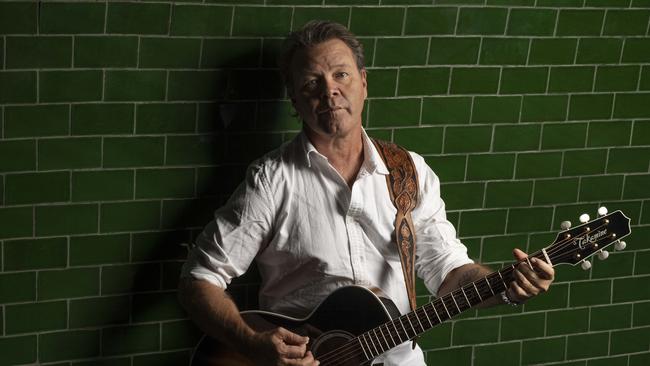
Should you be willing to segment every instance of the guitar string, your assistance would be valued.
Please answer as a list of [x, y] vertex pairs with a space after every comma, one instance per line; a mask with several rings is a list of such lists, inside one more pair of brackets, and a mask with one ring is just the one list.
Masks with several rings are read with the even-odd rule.
[[[319, 361], [329, 364], [349, 361], [359, 356], [363, 356], [366, 352], [362, 349], [363, 345], [360, 342], [360, 338], [364, 336], [372, 337], [369, 332], [365, 332], [349, 341], [343, 346], [329, 352], [318, 358]], [[566, 237], [553, 245], [556, 245], [547, 251], [548, 256], [554, 255], [562, 251], [571, 246], [570, 243], [579, 238], [586, 236], [592, 230], [583, 232], [575, 237]], [[413, 311], [381, 325], [378, 327], [385, 326], [391, 336], [394, 334], [388, 326], [389, 322], [394, 324], [395, 321], [405, 317], [408, 319], [412, 314], [418, 322], [421, 315], [416, 314], [420, 311], [427, 315], [426, 305], [430, 305], [435, 311], [435, 303], [438, 301], [434, 301], [417, 308]], [[508, 276], [514, 269], [517, 266], [513, 264], [497, 272], [502, 272]], [[375, 339], [380, 346], [384, 344], [387, 346], [388, 350], [393, 349], [384, 335], [384, 343], [377, 336]], [[453, 293], [461, 289], [456, 289], [449, 294], [440, 298], [441, 303], [447, 296], [453, 296]], [[417, 336], [417, 330], [412, 326], [416, 336], [410, 338], [405, 328], [405, 335], [409, 340]], [[396, 335], [401, 340], [401, 332], [400, 332], [395, 325]], [[530, 255], [535, 257], [543, 254], [541, 250]], [[429, 329], [438, 324], [439, 324], [451, 318], [447, 318], [433, 325]], [[383, 352], [374, 357], [376, 357], [386, 352], [383, 347], [379, 347]], [[597, 230], [605, 226], [605, 225], [598, 226], [593, 230]], [[568, 252], [557, 257], [561, 258], [570, 252]], [[491, 272], [485, 279], [495, 274]], [[517, 265], [526, 261], [526, 260], [517, 262]], [[474, 283], [483, 280], [483, 278], [473, 282]], [[470, 292], [472, 299], [476, 298]], [[467, 305], [473, 306], [470, 301]], [[372, 350], [368, 351], [372, 356]], [[478, 290], [477, 295], [481, 296]], [[425, 328], [421, 327], [424, 333]], [[340, 357], [345, 357], [342, 361]], [[488, 286], [490, 285], [488, 280]], [[482, 287], [485, 285], [479, 285]]]
[[[357, 345], [360, 337], [365, 336], [372, 337], [372, 335], [367, 332], [352, 340], [348, 342], [348, 344], [337, 349], [340, 353], [327, 357], [327, 353], [323, 357], [319, 357], [318, 359], [329, 364], [333, 364], [330, 362], [336, 362], [337, 365], [339, 361], [346, 362], [358, 356], [362, 356], [363, 349], [359, 349], [359, 345]], [[435, 301], [424, 305], [413, 312], [400, 317], [401, 318], [406, 317], [408, 318], [412, 314], [417, 317], [423, 317], [417, 314], [418, 312], [422, 312], [426, 315], [427, 311], [425, 307], [429, 305], [433, 308], [435, 308]], [[377, 342], [380, 346], [384, 344], [388, 345], [388, 349], [392, 348], [388, 342], [383, 342], [377, 336], [376, 338]], [[513, 266], [506, 267], [501, 271], [508, 272], [506, 275], [513, 270]], [[387, 330], [392, 333], [387, 325], [392, 322], [388, 322], [384, 324]], [[401, 341], [401, 332], [396, 328], [398, 337], [399, 337]], [[440, 298], [440, 301], [444, 301], [448, 296]], [[449, 295], [454, 297], [453, 293], [460, 291], [456, 290]], [[470, 293], [473, 300], [476, 300], [476, 297]], [[417, 334], [417, 330], [412, 326], [413, 331]], [[467, 305], [473, 306], [470, 301]], [[406, 335], [409, 340], [410, 338], [406, 332]], [[384, 353], [383, 347], [380, 347], [383, 352]], [[344, 359], [340, 360], [342, 356]], [[477, 295], [479, 294], [477, 291]], [[424, 327], [422, 330], [424, 331]], [[479, 298], [480, 301], [480, 295]]]
[[[363, 336], [373, 337], [369, 333], [367, 332], [350, 341], [345, 345], [337, 349], [338, 353], [328, 356], [328, 354], [323, 355], [323, 357], [319, 357], [318, 359], [323, 362], [328, 362], [328, 364], [332, 364], [329, 362], [337, 362], [341, 361], [344, 362], [348, 361], [357, 356], [361, 355], [364, 349], [359, 349], [359, 345], [356, 344], [359, 343], [359, 338]], [[402, 318], [407, 317], [414, 313], [414, 316], [422, 316], [416, 313], [420, 310], [426, 314], [426, 309], [424, 308], [428, 305], [435, 307], [434, 301], [425, 305], [415, 310], [415, 311], [398, 318]], [[509, 277], [508, 274], [514, 269], [514, 265], [509, 266], [511, 267], [506, 267], [500, 271], [507, 272], [505, 276]], [[374, 338], [380, 346], [386, 344], [390, 350], [391, 348], [387, 341], [383, 342], [377, 337]], [[395, 327], [397, 331], [397, 336], [401, 339], [401, 332]], [[392, 321], [384, 324], [392, 335], [392, 332], [386, 324], [392, 323]], [[561, 241], [562, 245], [565, 244], [563, 242], [567, 242], [571, 241], [566, 239]], [[440, 298], [441, 301], [444, 301], [447, 296]], [[412, 326], [413, 331], [417, 334], [417, 330]], [[471, 297], [475, 300], [476, 298], [470, 292]], [[459, 290], [455, 290], [449, 295], [453, 296], [453, 293]], [[383, 352], [384, 351], [382, 346], [380, 347]], [[410, 339], [407, 333], [405, 335]], [[342, 360], [340, 358], [342, 357], [346, 357]], [[540, 255], [541, 253], [535, 253]], [[471, 306], [471, 303], [467, 304]], [[398, 320], [400, 319], [395, 319]], [[372, 356], [372, 352], [371, 353]]]

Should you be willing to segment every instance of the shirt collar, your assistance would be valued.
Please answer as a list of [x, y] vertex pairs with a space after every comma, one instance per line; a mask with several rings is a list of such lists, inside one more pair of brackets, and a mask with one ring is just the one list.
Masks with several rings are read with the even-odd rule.
[[[362, 165], [368, 172], [372, 173], [376, 172], [385, 175], [390, 174], [384, 162], [371, 139], [362, 127], [362, 136], [364, 147], [364, 161]], [[327, 157], [318, 152], [303, 130], [300, 133], [300, 139], [304, 149], [306, 162], [310, 168], [312, 165], [312, 158], [317, 157], [327, 162]]]

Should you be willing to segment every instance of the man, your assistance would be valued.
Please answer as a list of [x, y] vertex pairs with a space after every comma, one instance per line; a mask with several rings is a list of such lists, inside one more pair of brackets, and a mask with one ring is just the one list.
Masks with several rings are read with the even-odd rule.
[[[243, 321], [236, 306], [224, 291], [231, 279], [244, 273], [254, 259], [261, 273], [260, 305], [263, 309], [297, 317], [304, 317], [324, 298], [338, 287], [354, 284], [378, 287], [392, 299], [402, 313], [410, 311], [397, 248], [391, 238], [396, 210], [391, 203], [386, 183], [387, 169], [362, 127], [362, 112], [367, 93], [367, 82], [361, 45], [345, 27], [335, 23], [315, 21], [288, 36], [282, 57], [281, 68], [292, 104], [303, 122], [302, 133], [289, 143], [252, 164], [245, 179], [226, 205], [218, 210], [199, 238], [184, 268], [180, 289], [181, 300], [190, 315], [206, 333], [234, 347], [261, 365], [317, 365], [318, 361], [305, 349], [308, 339], [281, 328], [262, 333], [254, 331]], [[468, 259], [465, 247], [457, 240], [454, 228], [446, 219], [438, 179], [419, 155], [411, 153], [419, 178], [419, 201], [412, 213], [416, 231], [416, 272], [433, 294], [443, 295], [492, 271]], [[518, 303], [547, 290], [554, 277], [553, 266], [533, 259], [531, 265], [520, 265], [504, 298], [495, 297], [488, 301], [488, 305], [512, 301]], [[385, 365], [424, 365], [423, 351], [407, 342], [374, 360]], [[515, 258], [522, 261], [527, 255], [515, 248]]]

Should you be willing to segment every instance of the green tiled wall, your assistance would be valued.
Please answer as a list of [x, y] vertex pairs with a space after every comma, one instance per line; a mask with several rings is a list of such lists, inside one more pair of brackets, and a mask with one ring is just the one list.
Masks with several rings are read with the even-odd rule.
[[[364, 42], [370, 88], [364, 123], [371, 135], [393, 140], [421, 154], [441, 178], [450, 220], [456, 225], [473, 258], [497, 267], [510, 260], [513, 245], [533, 251], [553, 241], [560, 222], [605, 205], [611, 210], [622, 209], [632, 218], [633, 230], [626, 250], [596, 263], [589, 273], [572, 267], [557, 267], [557, 281], [549, 293], [517, 308], [504, 307], [473, 311], [437, 328], [420, 339], [430, 365], [508, 365], [637, 366], [650, 364], [650, 53], [650, 0], [323, 0], [157, 1], [1, 1], [0, 11], [0, 365], [43, 364], [72, 366], [109, 365], [186, 365], [199, 335], [174, 298], [178, 275], [186, 250], [179, 244], [191, 241], [237, 184], [248, 161], [294, 136], [301, 126], [293, 117], [274, 65], [281, 36], [312, 18], [334, 19], [350, 27]], [[256, 275], [241, 278], [230, 290], [243, 308], [255, 307]], [[428, 299], [420, 283], [420, 303]]]

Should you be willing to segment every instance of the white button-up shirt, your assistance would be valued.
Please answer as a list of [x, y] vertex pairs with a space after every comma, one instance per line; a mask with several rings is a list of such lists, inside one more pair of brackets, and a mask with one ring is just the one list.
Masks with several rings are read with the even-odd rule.
[[[317, 150], [302, 133], [288, 143], [251, 164], [244, 180], [226, 204], [215, 212], [215, 216], [198, 238], [183, 269], [183, 275], [208, 281], [225, 289], [232, 279], [243, 274], [255, 258], [262, 280], [259, 296], [261, 309], [297, 317], [306, 316], [329, 294], [339, 287], [352, 284], [377, 287], [391, 299], [402, 313], [410, 311], [399, 255], [394, 239], [394, 222], [396, 210], [390, 199], [386, 181], [387, 169], [375, 147], [363, 131], [364, 160], [352, 188]], [[454, 227], [447, 221], [438, 178], [419, 155], [411, 153], [418, 174], [419, 186], [419, 201], [412, 214], [416, 232], [416, 273], [434, 295], [447, 274], [456, 267], [472, 262], [466, 254], [466, 247], [457, 239]], [[384, 364], [418, 364], [422, 357], [421, 350], [411, 352], [409, 344], [390, 353], [400, 360], [391, 363], [392, 356], [383, 359]]]

